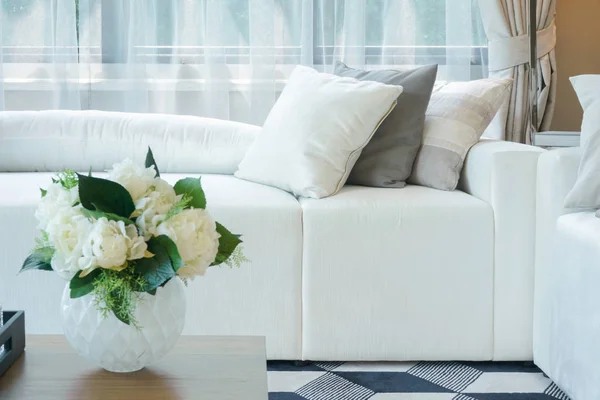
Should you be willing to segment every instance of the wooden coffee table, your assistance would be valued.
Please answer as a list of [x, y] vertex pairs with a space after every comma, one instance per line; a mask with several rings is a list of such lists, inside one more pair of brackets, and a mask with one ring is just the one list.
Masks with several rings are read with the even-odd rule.
[[268, 400], [264, 337], [226, 337], [182, 336], [174, 350], [161, 361], [156, 364], [137, 372], [126, 374], [118, 374], [105, 371], [93, 365], [85, 359], [77, 355], [62, 336], [28, 336], [25, 352], [0, 379], [0, 399], [5, 400], [21, 399], [36, 400], [96, 399], [101, 400], [132, 399], [151, 400], [155, 399]]

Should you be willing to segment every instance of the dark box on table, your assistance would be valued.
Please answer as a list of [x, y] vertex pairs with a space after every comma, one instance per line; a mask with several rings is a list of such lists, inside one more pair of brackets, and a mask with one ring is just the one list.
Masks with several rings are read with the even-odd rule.
[[4, 373], [15, 361], [23, 352], [25, 347], [25, 322], [24, 311], [3, 311], [3, 317], [4, 325], [0, 329], [0, 349], [4, 345], [4, 349], [0, 351], [0, 378]]

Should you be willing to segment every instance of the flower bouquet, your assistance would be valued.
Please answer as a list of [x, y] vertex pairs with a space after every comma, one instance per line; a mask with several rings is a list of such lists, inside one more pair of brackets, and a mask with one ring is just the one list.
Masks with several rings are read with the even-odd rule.
[[173, 346], [180, 335], [185, 321], [185, 306], [184, 283], [204, 274], [209, 267], [221, 264], [237, 266], [246, 261], [241, 251], [241, 240], [212, 218], [206, 210], [206, 198], [199, 178], [182, 178], [173, 187], [161, 178], [152, 151], [148, 149], [145, 166], [136, 165], [129, 159], [114, 165], [105, 179], [68, 170], [58, 174], [47, 189], [41, 189], [42, 198], [35, 214], [42, 232], [34, 251], [24, 262], [21, 271], [37, 269], [53, 271], [68, 280], [62, 299], [62, 322], [66, 337], [76, 350], [109, 371], [124, 372], [135, 371], [165, 355]]

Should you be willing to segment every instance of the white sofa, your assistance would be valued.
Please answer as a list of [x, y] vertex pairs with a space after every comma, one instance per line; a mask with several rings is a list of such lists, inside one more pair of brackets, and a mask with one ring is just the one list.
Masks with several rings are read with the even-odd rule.
[[534, 362], [574, 400], [600, 400], [600, 221], [593, 211], [576, 211], [563, 208], [565, 198], [575, 183], [582, 150], [578, 147], [550, 151], [540, 157], [538, 169], [538, 191], [535, 304], [534, 323]]
[[299, 198], [274, 188], [239, 180], [231, 176], [260, 127], [193, 117], [57, 111], [43, 112], [0, 113], [0, 241], [0, 299], [8, 309], [26, 309], [28, 333], [59, 333], [58, 308], [63, 283], [55, 274], [39, 272], [16, 274], [36, 235], [36, 224], [33, 213], [41, 188], [49, 182], [50, 172], [66, 168], [101, 171], [127, 156], [141, 161], [149, 144], [166, 179], [173, 181], [182, 175], [202, 175], [210, 211], [225, 225], [244, 236], [246, 254], [252, 262], [239, 269], [215, 268], [189, 285], [186, 334], [245, 334], [266, 336], [268, 359], [352, 360], [532, 360], [532, 340], [535, 221], [535, 183], [540, 149], [506, 142], [481, 141], [471, 149], [465, 165], [460, 191], [446, 192], [412, 185], [400, 190], [347, 186], [334, 197], [318, 200]]

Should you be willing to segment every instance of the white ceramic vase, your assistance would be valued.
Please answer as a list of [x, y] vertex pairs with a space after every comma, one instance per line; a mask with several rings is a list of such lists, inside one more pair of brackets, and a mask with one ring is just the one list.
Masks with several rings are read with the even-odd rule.
[[62, 324], [66, 338], [78, 353], [106, 370], [113, 372], [131, 372], [139, 370], [159, 360], [173, 348], [181, 334], [185, 323], [186, 301], [183, 282], [175, 276], [163, 288], [158, 288], [155, 296], [143, 293], [134, 313], [140, 329], [121, 322], [110, 312], [105, 319], [94, 305], [94, 298], [91, 294], [71, 300], [68, 282], [63, 293], [61, 308]]

